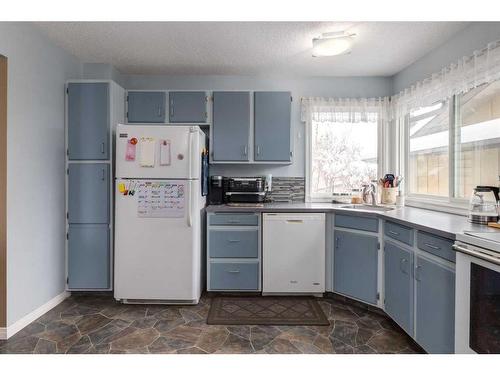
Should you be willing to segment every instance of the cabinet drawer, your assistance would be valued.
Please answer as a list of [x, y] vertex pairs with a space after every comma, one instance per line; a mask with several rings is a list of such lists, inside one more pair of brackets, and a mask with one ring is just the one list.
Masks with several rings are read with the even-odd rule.
[[401, 225], [388, 221], [385, 222], [384, 231], [385, 235], [392, 238], [402, 242], [411, 246], [413, 245], [413, 232], [412, 228]]
[[417, 234], [417, 245], [419, 249], [423, 250], [450, 261], [455, 262], [455, 251], [452, 249], [453, 241], [424, 232], [418, 231]]
[[231, 214], [221, 213], [217, 213], [215, 214], [209, 215], [209, 225], [224, 225], [247, 226], [257, 226], [259, 221], [259, 215], [254, 213], [240, 213], [236, 214], [232, 213]]
[[258, 258], [258, 228], [246, 230], [244, 229], [239, 230], [223, 229], [224, 230], [214, 229], [209, 229], [209, 256], [212, 258]]
[[378, 231], [378, 218], [369, 218], [349, 215], [335, 214], [335, 226], [338, 227], [348, 228], [374, 232]]
[[259, 262], [241, 263], [235, 262], [231, 263], [214, 262], [210, 264], [210, 290], [259, 290]]

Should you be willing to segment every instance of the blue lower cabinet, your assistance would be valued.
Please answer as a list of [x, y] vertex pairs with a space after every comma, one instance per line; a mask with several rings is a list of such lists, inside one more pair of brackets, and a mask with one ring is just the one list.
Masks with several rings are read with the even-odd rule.
[[209, 249], [211, 258], [258, 258], [259, 254], [258, 255], [259, 232], [258, 228], [253, 228], [249, 229], [238, 229], [234, 230], [226, 229], [209, 229]]
[[240, 213], [236, 214], [226, 213], [210, 213], [208, 216], [208, 224], [211, 226], [254, 226], [258, 227], [259, 223], [259, 214], [253, 213]]
[[259, 290], [259, 283], [260, 273], [259, 271], [260, 265], [258, 261], [255, 262], [241, 263], [234, 262], [230, 263], [218, 263], [214, 262], [210, 264], [210, 279], [209, 284], [211, 290], [224, 290], [228, 291], [233, 290]]
[[414, 317], [413, 310], [413, 279], [412, 275], [413, 259], [413, 252], [391, 243], [386, 242], [385, 246], [384, 263], [385, 295], [385, 310], [388, 315], [411, 336], [413, 336], [413, 321]]
[[207, 214], [207, 291], [249, 291], [253, 292], [261, 290], [261, 262], [261, 249], [260, 213], [250, 212], [226, 213], [212, 212]]
[[334, 269], [334, 290], [339, 293], [373, 304], [377, 304], [377, 284], [378, 262], [378, 238], [374, 236], [359, 234], [345, 231], [335, 230]]
[[415, 338], [418, 343], [429, 353], [443, 354], [454, 353], [455, 302], [455, 273], [453, 269], [436, 262], [417, 255], [415, 269], [416, 295], [416, 315]]
[[110, 237], [108, 225], [90, 224], [74, 224], [69, 226], [68, 239], [68, 289], [106, 289], [110, 288]]
[[385, 235], [413, 247], [413, 229], [409, 227], [391, 222], [387, 220], [384, 224], [384, 233]]

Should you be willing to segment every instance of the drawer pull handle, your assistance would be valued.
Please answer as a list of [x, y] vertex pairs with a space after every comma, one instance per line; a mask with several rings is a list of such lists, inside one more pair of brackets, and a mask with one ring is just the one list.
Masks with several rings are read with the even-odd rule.
[[231, 239], [226, 240], [230, 243], [237, 243], [241, 242], [241, 240]]
[[399, 233], [391, 230], [389, 230], [389, 233], [396, 236], [399, 236]]
[[285, 220], [289, 223], [303, 223], [303, 220], [297, 219], [287, 219], [289, 220]]
[[438, 246], [433, 245], [428, 243], [424, 243], [424, 245], [432, 249], [436, 250], [440, 250], [441, 248]]
[[240, 270], [230, 270], [227, 272], [231, 273], [235, 273], [233, 274], [240, 273]]
[[230, 220], [226, 221], [229, 223], [236, 224], [241, 222], [238, 220]]

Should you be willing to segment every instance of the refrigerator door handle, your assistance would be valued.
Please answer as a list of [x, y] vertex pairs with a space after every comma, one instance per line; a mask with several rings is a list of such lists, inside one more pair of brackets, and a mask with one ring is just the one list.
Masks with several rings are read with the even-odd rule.
[[193, 134], [191, 130], [192, 129], [190, 129], [188, 137], [188, 146], [189, 164], [188, 168], [189, 178], [193, 178], [192, 173], [192, 163], [194, 162], [193, 157], [192, 148]]
[[190, 186], [189, 191], [189, 195], [187, 201], [187, 223], [188, 227], [192, 227], [192, 205], [191, 198], [192, 200], [192, 190]]

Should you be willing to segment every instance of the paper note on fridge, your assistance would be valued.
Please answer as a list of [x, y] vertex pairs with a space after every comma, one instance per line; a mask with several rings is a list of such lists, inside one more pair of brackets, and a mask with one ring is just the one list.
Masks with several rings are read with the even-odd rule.
[[140, 142], [140, 167], [154, 167], [155, 163], [155, 142], [154, 138], [150, 137], [141, 137]]
[[160, 165], [163, 166], [167, 166], [171, 164], [171, 144], [170, 140], [160, 140]]

